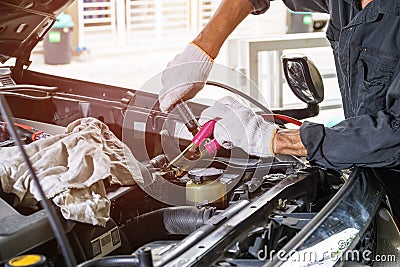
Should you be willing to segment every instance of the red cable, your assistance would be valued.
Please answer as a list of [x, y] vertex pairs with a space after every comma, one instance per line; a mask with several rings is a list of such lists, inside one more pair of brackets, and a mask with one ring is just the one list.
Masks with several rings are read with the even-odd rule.
[[279, 114], [264, 114], [260, 115], [265, 119], [267, 119], [271, 120], [271, 116], [274, 119], [283, 121], [289, 123], [296, 124], [294, 125], [301, 126], [302, 124], [302, 122], [298, 120], [288, 116]]

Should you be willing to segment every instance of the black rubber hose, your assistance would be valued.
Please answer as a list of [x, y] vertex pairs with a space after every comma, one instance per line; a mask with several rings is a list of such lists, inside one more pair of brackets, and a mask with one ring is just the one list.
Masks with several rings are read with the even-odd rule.
[[120, 256], [110, 256], [97, 259], [93, 259], [82, 263], [76, 266], [79, 267], [113, 267], [117, 266], [122, 267], [138, 267], [139, 265], [139, 261], [137, 257], [136, 256], [128, 255], [124, 255]]
[[136, 253], [138, 257], [139, 261], [139, 267], [153, 267], [152, 252], [150, 247], [141, 247]]
[[188, 235], [203, 225], [215, 212], [215, 208], [199, 208], [191, 206], [185, 207], [173, 207], [162, 209], [163, 213], [163, 220], [165, 228], [169, 234]]
[[164, 208], [141, 215], [134, 218], [128, 223], [125, 226], [123, 230], [131, 243], [139, 246], [155, 240], [166, 239], [170, 239], [172, 235], [188, 235], [203, 225], [215, 212], [215, 208], [199, 208], [192, 206], [182, 206], [178, 207], [172, 207]]

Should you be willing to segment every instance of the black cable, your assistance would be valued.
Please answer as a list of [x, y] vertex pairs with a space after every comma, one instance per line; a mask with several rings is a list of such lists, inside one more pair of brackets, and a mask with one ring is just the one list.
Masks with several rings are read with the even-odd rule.
[[139, 266], [139, 261], [137, 257], [133, 255], [119, 255], [117, 256], [111, 256], [95, 259], [90, 260], [82, 263], [77, 266], [78, 267], [108, 267], [112, 266], [127, 267], [135, 267]]
[[51, 227], [60, 247], [66, 263], [67, 267], [75, 267], [77, 263], [71, 247], [66, 235], [59, 219], [53, 207], [49, 202], [45, 195], [38, 179], [33, 169], [32, 165], [26, 152], [16, 131], [14, 125], [14, 121], [10, 118], [11, 111], [7, 103], [2, 94], [0, 94], [0, 112], [5, 120], [8, 131], [11, 136], [14, 140], [20, 151], [30, 174], [36, 185], [41, 199], [40, 203], [44, 209]]
[[265, 113], [267, 114], [271, 114], [272, 112], [265, 106], [250, 96], [239, 90], [225, 84], [217, 82], [211, 81], [207, 81], [206, 84], [216, 86], [231, 92], [236, 94], [242, 97], [250, 102], [259, 108]]

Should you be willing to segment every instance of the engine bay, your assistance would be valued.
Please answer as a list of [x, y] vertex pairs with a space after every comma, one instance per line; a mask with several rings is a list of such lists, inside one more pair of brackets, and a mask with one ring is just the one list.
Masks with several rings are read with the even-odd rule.
[[[21, 80], [15, 82], [10, 72], [5, 71], [0, 79], [5, 85], [4, 93], [18, 123], [50, 136], [62, 133], [68, 124], [81, 117], [93, 117], [107, 124], [113, 132], [129, 146], [137, 160], [143, 164], [144, 182], [129, 186], [106, 185], [107, 197], [111, 201], [110, 219], [105, 226], [96, 226], [68, 220], [63, 220], [58, 212], [77, 261], [83, 264], [94, 259], [102, 259], [108, 263], [117, 263], [122, 254], [132, 260], [131, 266], [136, 266], [138, 258], [157, 266], [263, 266], [316, 216], [340, 189], [346, 181], [342, 175], [308, 165], [303, 159], [281, 155], [266, 159], [250, 157], [240, 151], [234, 155], [229, 151], [222, 149], [213, 157], [200, 159], [193, 166], [169, 165], [170, 161], [190, 145], [190, 140], [172, 135], [184, 124], [176, 114], [168, 115], [157, 110], [157, 98], [152, 94], [62, 78], [28, 71]], [[22, 254], [45, 254], [49, 266], [66, 266], [41, 206], [25, 207], [20, 206], [14, 196], [1, 192], [0, 245], [0, 258], [2, 262], [11, 257]], [[165, 155], [165, 139], [178, 145], [170, 157]], [[1, 146], [13, 146], [13, 141], [3, 130]], [[190, 108], [198, 115], [203, 106], [190, 103]], [[25, 135], [25, 143], [36, 142]], [[36, 85], [26, 85], [25, 78]]]
[[[32, 51], [46, 36], [62, 12], [73, 0], [33, 1], [9, 1], [1, 1], [0, 87], [0, 266], [10, 266], [10, 261], [31, 256], [42, 261], [39, 266], [56, 267], [129, 266], [235, 266], [239, 267], [314, 266], [395, 266], [399, 256], [400, 236], [382, 178], [398, 180], [398, 171], [357, 166], [342, 173], [313, 166], [303, 158], [279, 155], [262, 158], [250, 156], [241, 149], [218, 149], [213, 141], [212, 120], [200, 125], [197, 120], [205, 109], [212, 105], [219, 95], [212, 92], [201, 101], [193, 99], [171, 112], [161, 112], [157, 96], [163, 86], [162, 75], [154, 76], [138, 90], [67, 78], [29, 70]], [[206, 85], [222, 88], [239, 99], [264, 119], [285, 128], [290, 122], [300, 126], [302, 120], [318, 115], [324, 95], [323, 79], [317, 68], [306, 55], [282, 55], [283, 73], [292, 92], [306, 107], [269, 110], [255, 83], [233, 68], [214, 64]], [[67, 212], [55, 199], [61, 195], [67, 200], [80, 189], [83, 193], [74, 198], [77, 203], [91, 207], [84, 217], [93, 217], [93, 211], [101, 210], [101, 222], [87, 223], [66, 216]], [[60, 172], [75, 171], [75, 187], [61, 187]], [[34, 193], [41, 189], [52, 190], [58, 187], [68, 193], [48, 196]], [[8, 179], [12, 174], [19, 182], [20, 193], [14, 194]], [[91, 121], [97, 126], [84, 132], [79, 126], [82, 121]], [[174, 82], [185, 79], [186, 66], [181, 65]], [[135, 173], [126, 171], [124, 162], [134, 158]], [[108, 149], [98, 149], [101, 142], [125, 154], [112, 154]], [[374, 256], [391, 256], [392, 260], [379, 264]], [[94, 167], [103, 170], [102, 175], [87, 176]], [[94, 177], [101, 181], [85, 184], [87, 177]], [[63, 138], [75, 135], [74, 143], [66, 143]], [[73, 166], [63, 159], [77, 159]], [[50, 147], [59, 154], [46, 154]], [[81, 158], [69, 153], [80, 152]], [[38, 173], [46, 182], [38, 181]], [[36, 152], [28, 156], [27, 149]], [[56, 168], [47, 168], [57, 162]], [[258, 94], [258, 101], [251, 97]]]

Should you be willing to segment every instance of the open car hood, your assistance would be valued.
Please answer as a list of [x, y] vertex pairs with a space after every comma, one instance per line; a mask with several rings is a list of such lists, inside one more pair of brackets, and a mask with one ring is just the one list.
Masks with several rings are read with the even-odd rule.
[[35, 1], [17, 0], [4, 0], [0, 2], [0, 62], [3, 63], [12, 57], [20, 59], [28, 59], [32, 49], [35, 47], [38, 42], [42, 40], [47, 31], [49, 30], [56, 20], [56, 16], [62, 12], [74, 0], [39, 0]]

